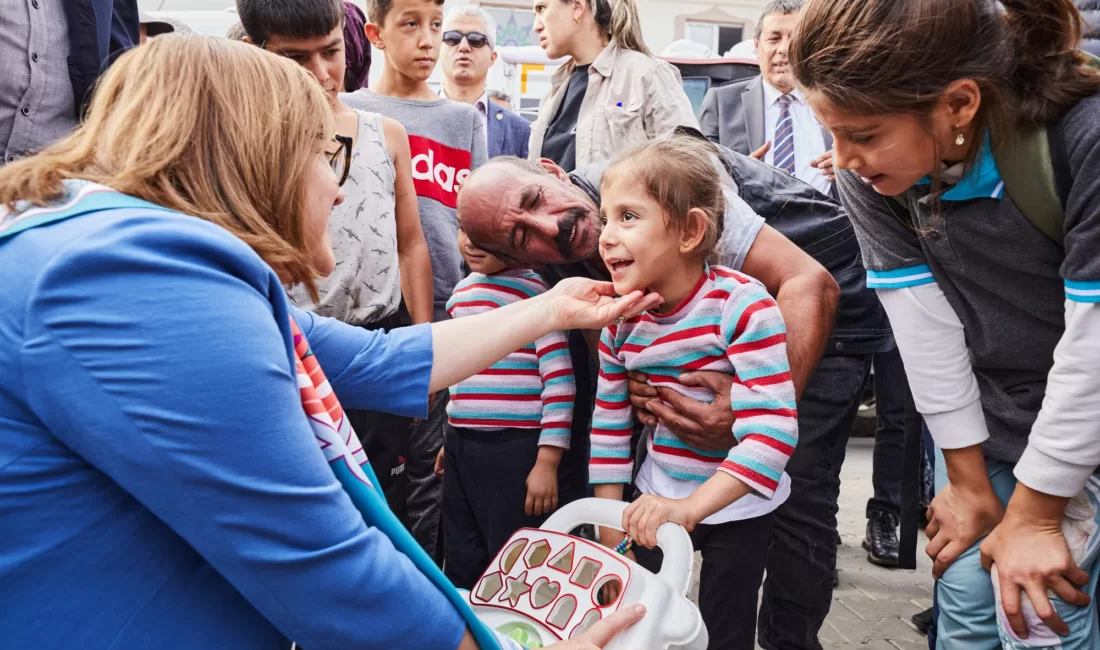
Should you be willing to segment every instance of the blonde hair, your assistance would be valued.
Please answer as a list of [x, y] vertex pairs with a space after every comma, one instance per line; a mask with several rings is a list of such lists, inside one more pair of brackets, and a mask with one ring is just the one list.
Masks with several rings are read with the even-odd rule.
[[[620, 48], [651, 54], [644, 41], [641, 30], [641, 22], [637, 6], [636, 0], [585, 0], [599, 28], [602, 35], [610, 41], [614, 41]], [[563, 2], [570, 2], [573, 0], [563, 0]]]
[[706, 216], [703, 238], [692, 254], [705, 259], [711, 257], [717, 247], [722, 232], [724, 215], [726, 210], [725, 187], [716, 150], [710, 143], [691, 136], [675, 135], [668, 138], [654, 140], [620, 154], [603, 174], [601, 184], [608, 184], [625, 177], [641, 185], [645, 191], [666, 213], [669, 231], [683, 232], [692, 225], [689, 221], [689, 210], [700, 209]]
[[40, 153], [0, 168], [0, 203], [12, 206], [21, 199], [42, 206], [63, 196], [63, 179], [84, 179], [221, 226], [244, 241], [289, 284], [302, 283], [316, 300], [315, 274], [303, 235], [304, 191], [313, 157], [334, 134], [331, 110], [322, 91], [312, 76], [296, 63], [253, 46], [221, 38], [169, 34], [123, 54], [98, 83], [84, 122], [76, 130]]

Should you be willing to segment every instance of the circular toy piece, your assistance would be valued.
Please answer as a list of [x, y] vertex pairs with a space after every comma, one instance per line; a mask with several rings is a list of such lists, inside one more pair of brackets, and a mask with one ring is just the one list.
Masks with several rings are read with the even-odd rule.
[[495, 629], [526, 648], [532, 649], [543, 648], [543, 643], [538, 632], [533, 626], [521, 621], [514, 621], [499, 626]]

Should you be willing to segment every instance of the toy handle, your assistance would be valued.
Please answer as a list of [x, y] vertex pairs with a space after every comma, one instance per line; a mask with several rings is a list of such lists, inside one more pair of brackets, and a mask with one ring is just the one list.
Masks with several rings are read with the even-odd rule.
[[[684, 528], [671, 522], [666, 522], [657, 529], [657, 544], [663, 551], [662, 568], [657, 575], [678, 594], [685, 595], [690, 587], [694, 551], [690, 536]], [[594, 498], [584, 498], [562, 507], [547, 519], [541, 528], [566, 534], [583, 524], [590, 524], [622, 531], [622, 516], [628, 504], [622, 501]]]

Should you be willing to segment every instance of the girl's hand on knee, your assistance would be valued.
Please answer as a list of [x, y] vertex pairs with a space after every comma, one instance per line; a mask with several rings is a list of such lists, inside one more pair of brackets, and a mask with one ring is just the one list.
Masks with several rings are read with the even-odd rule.
[[[1067, 500], [1037, 493], [1020, 484], [1002, 521], [981, 544], [981, 562], [988, 571], [995, 565], [1002, 608], [1012, 630], [1020, 639], [1026, 639], [1029, 633], [1020, 592], [1025, 592], [1039, 618], [1055, 633], [1063, 637], [1071, 631], [1057, 614], [1047, 593], [1051, 591], [1069, 605], [1087, 606], [1091, 598], [1078, 588], [1089, 584], [1089, 575], [1078, 567], [1073, 558], [1062, 530], [1061, 513]], [[1030, 507], [1023, 502], [1035, 503], [1042, 500], [1054, 501], [1044, 515], [1040, 509]]]
[[933, 500], [928, 510], [929, 523], [925, 531], [930, 539], [925, 551], [934, 562], [933, 573], [936, 578], [940, 578], [951, 564], [964, 552], [993, 530], [1004, 516], [1004, 508], [991, 487], [984, 489], [962, 488], [950, 482]]

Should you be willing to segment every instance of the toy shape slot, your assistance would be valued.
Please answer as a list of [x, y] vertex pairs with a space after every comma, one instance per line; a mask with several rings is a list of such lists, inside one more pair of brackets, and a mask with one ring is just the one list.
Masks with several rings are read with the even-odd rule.
[[572, 581], [576, 584], [586, 589], [591, 587], [602, 564], [589, 558], [581, 558], [577, 569], [573, 576]]
[[535, 568], [543, 565], [550, 553], [551, 549], [549, 543], [544, 540], [540, 540], [533, 543], [528, 550], [525, 558], [525, 562], [528, 568]]
[[558, 553], [555, 557], [551, 559], [549, 565], [553, 568], [562, 572], [568, 574], [572, 571], [573, 567], [575, 544], [571, 542], [567, 547]]
[[623, 585], [621, 580], [617, 576], [611, 575], [605, 575], [597, 584], [592, 593], [593, 599], [596, 605], [600, 607], [608, 607], [616, 602], [621, 594]]
[[489, 601], [500, 591], [503, 585], [503, 581], [500, 572], [495, 572], [485, 576], [475, 590], [475, 596], [482, 601]]
[[597, 609], [590, 609], [584, 616], [579, 624], [574, 628], [569, 637], [571, 639], [575, 639], [581, 635], [602, 618], [600, 611]]
[[517, 607], [520, 598], [531, 590], [531, 586], [526, 581], [527, 573], [523, 572], [517, 577], [507, 577], [505, 580], [505, 592], [499, 599], [501, 602], [507, 600], [512, 608]]
[[535, 582], [532, 587], [530, 598], [533, 607], [540, 609], [550, 604], [560, 594], [560, 585], [556, 583], [550, 582], [546, 577], [540, 577]]
[[555, 603], [552, 611], [547, 620], [548, 623], [556, 628], [564, 630], [575, 613], [577, 606], [577, 600], [571, 595], [565, 595]]
[[527, 543], [526, 539], [517, 539], [510, 544], [502, 556], [502, 569], [505, 574], [509, 573], [515, 564]]

